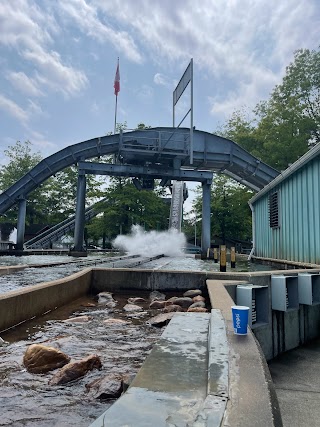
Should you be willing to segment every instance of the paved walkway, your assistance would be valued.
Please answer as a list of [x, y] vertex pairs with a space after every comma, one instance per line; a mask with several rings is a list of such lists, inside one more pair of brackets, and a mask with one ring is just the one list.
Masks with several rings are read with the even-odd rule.
[[294, 350], [287, 352], [268, 364], [276, 390], [279, 402], [284, 427], [301, 427], [320, 426], [320, 338], [311, 343], [300, 347]]

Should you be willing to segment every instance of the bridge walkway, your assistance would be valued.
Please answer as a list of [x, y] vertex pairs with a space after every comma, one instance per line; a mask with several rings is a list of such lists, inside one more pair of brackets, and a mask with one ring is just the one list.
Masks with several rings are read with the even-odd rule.
[[320, 337], [312, 342], [290, 351], [283, 354], [269, 362], [269, 367], [277, 395], [284, 427], [301, 427], [320, 426]]

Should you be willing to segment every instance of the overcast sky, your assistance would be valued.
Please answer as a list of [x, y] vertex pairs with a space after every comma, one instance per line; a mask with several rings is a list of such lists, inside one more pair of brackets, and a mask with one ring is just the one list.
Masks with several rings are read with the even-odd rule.
[[[192, 56], [194, 60], [194, 123], [198, 129], [213, 132], [235, 110], [247, 105], [249, 111], [259, 100], [266, 99], [274, 86], [280, 82], [286, 67], [292, 59], [294, 50], [301, 48], [318, 48], [320, 37], [320, 0], [182, 0], [0, 0], [0, 161], [6, 147], [18, 140], [30, 140], [43, 156], [50, 155], [66, 146], [99, 136], [113, 130], [115, 99], [113, 85], [118, 55], [120, 59], [121, 90], [118, 99], [118, 122], [127, 122], [129, 128], [133, 128], [140, 122], [153, 126], [172, 126], [172, 92]], [[178, 105], [181, 115], [187, 107], [188, 92]]]

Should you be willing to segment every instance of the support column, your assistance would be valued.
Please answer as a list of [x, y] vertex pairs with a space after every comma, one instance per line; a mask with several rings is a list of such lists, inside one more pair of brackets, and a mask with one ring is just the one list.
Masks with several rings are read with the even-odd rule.
[[70, 250], [70, 255], [75, 256], [86, 256], [87, 253], [84, 247], [84, 237], [85, 215], [85, 205], [86, 183], [86, 176], [84, 170], [79, 170], [78, 174], [77, 193], [76, 209], [75, 220], [74, 243], [74, 247]]
[[210, 248], [211, 238], [211, 228], [210, 224], [211, 214], [210, 202], [211, 192], [211, 181], [208, 180], [202, 183], [202, 224], [201, 247], [202, 255], [206, 255], [208, 248]]
[[26, 201], [25, 197], [21, 196], [23, 197], [19, 198], [18, 205], [18, 211], [17, 232], [17, 237], [16, 250], [19, 251], [23, 251], [24, 243], [25, 226], [26, 214]]

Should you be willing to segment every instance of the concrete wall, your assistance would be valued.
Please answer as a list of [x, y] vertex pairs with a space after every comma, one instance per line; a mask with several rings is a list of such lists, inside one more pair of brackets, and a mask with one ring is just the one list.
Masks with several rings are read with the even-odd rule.
[[142, 290], [167, 289], [178, 290], [200, 288], [204, 289], [206, 286], [206, 282], [207, 274], [204, 272], [190, 272], [148, 270], [120, 269], [113, 269], [93, 268], [92, 273], [92, 293], [98, 293], [102, 291], [124, 291], [129, 289]]
[[[231, 312], [231, 305], [236, 302], [236, 285], [244, 282], [256, 285], [268, 286], [268, 323], [261, 326], [257, 326], [253, 325], [252, 330], [260, 345], [265, 356], [266, 360], [271, 360], [279, 354], [297, 347], [319, 336], [320, 336], [320, 304], [312, 306], [300, 304], [298, 309], [286, 312], [272, 310], [271, 303], [271, 274], [283, 274], [291, 276], [295, 276], [300, 272], [308, 272], [315, 273], [315, 270], [288, 270], [284, 271], [263, 272], [247, 274], [239, 277], [237, 273], [232, 280], [221, 280], [222, 275], [219, 280], [213, 281], [224, 285], [226, 293], [226, 298], [230, 298], [228, 310]], [[218, 308], [215, 297], [215, 292], [219, 292], [213, 288], [210, 292], [211, 303], [213, 308]]]
[[89, 293], [91, 282], [91, 269], [86, 269], [82, 271], [65, 278], [50, 282], [37, 285], [31, 286], [20, 291], [13, 291], [0, 295], [0, 331], [5, 330], [24, 321], [43, 314]]

